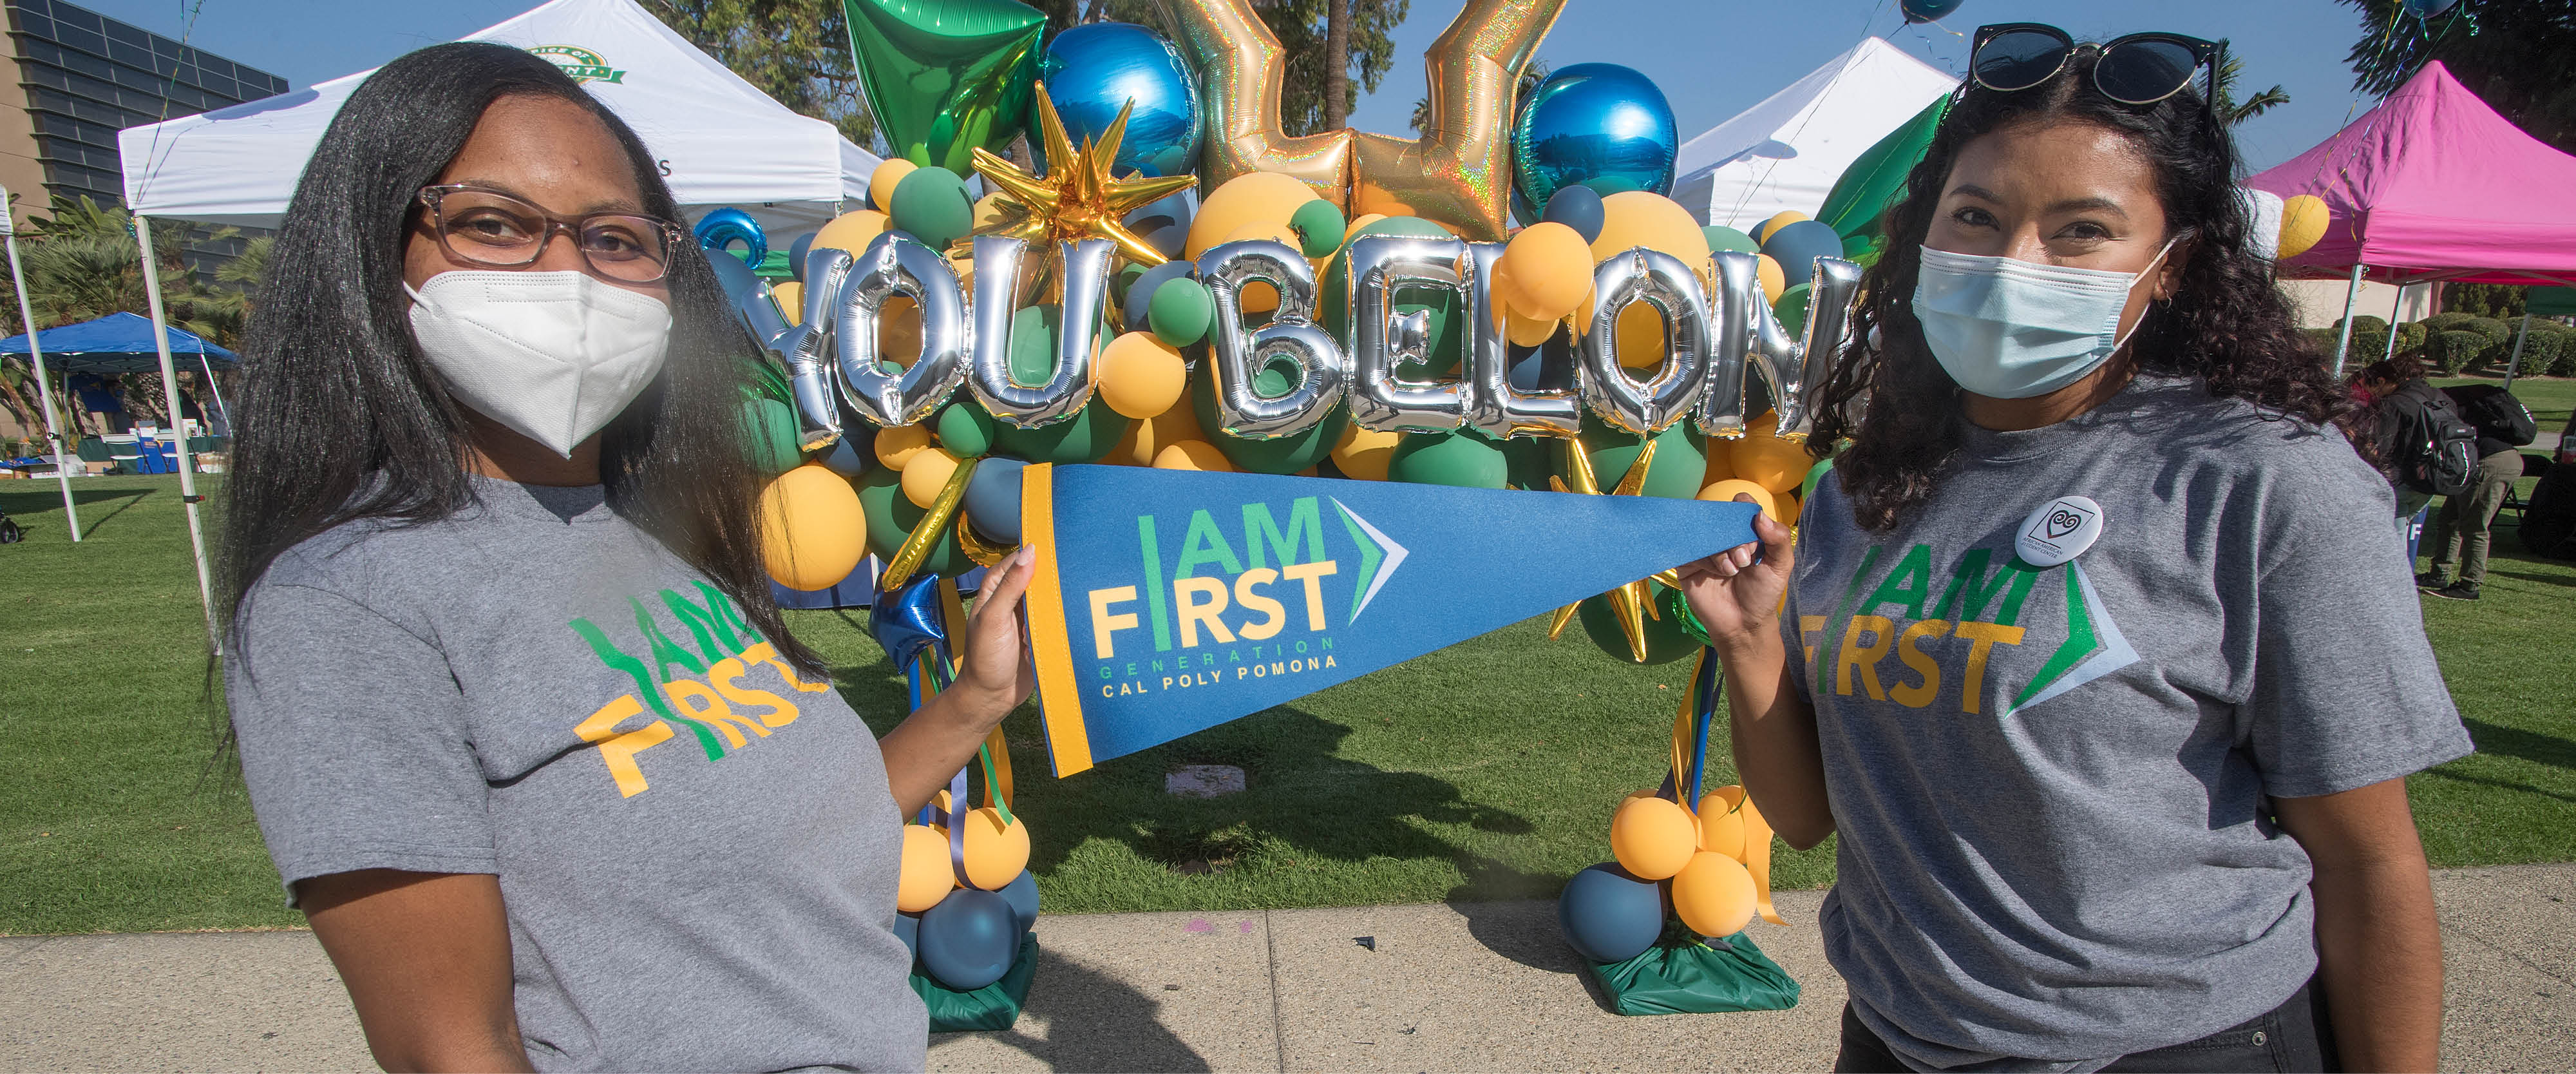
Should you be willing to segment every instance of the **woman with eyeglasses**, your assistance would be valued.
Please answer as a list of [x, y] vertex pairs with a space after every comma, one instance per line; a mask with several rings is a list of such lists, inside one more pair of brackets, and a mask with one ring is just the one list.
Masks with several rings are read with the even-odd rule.
[[631, 130], [549, 62], [503, 45], [461, 43], [420, 50], [388, 64], [355, 90], [319, 143], [295, 193], [246, 337], [246, 377], [222, 542], [226, 692], [243, 773], [276, 867], [344, 979], [376, 1059], [390, 1070], [922, 1068], [927, 1024], [894, 923], [900, 815], [920, 808], [1029, 690], [1014, 613], [1028, 573], [1024, 556], [998, 569], [971, 621], [958, 681], [880, 742], [835, 691], [821, 657], [791, 636], [769, 592], [757, 537], [757, 487], [739, 418], [752, 356], [651, 155]]
[[1829, 958], [1850, 986], [1837, 1070], [2430, 1070], [2437, 1060], [2442, 966], [2429, 880], [2402, 777], [2471, 750], [2428, 647], [2402, 558], [2389, 549], [2390, 488], [2347, 438], [2354, 414], [2253, 249], [2229, 134], [2191, 81], [2224, 61], [2215, 43], [2151, 33], [2080, 47], [2055, 28], [2020, 24], [1979, 31], [1971, 74], [1886, 222], [1891, 245], [1865, 277], [1851, 345], [1821, 390], [1811, 450], [1847, 442], [1796, 533], [1758, 520], [1757, 541], [1687, 568], [1686, 591], [1728, 673], [1733, 749], [1751, 797], [1793, 847], [1836, 835], [1839, 875], [1820, 917]]

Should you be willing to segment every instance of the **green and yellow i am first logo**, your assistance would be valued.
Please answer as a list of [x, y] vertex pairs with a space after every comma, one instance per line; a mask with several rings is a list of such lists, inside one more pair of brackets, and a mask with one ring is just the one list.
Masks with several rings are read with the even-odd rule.
[[562, 68], [566, 74], [578, 82], [599, 81], [621, 85], [626, 71], [612, 68], [601, 54], [585, 48], [569, 45], [539, 45], [526, 49], [531, 53], [547, 59]]

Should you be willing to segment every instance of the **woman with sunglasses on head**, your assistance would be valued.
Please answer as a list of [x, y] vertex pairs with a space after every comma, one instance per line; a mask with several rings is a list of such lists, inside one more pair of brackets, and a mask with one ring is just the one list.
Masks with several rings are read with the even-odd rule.
[[894, 924], [901, 814], [920, 808], [1028, 692], [1014, 612], [1029, 573], [1024, 554], [997, 568], [968, 627], [958, 681], [879, 742], [834, 691], [820, 657], [787, 633], [759, 559], [757, 489], [738, 415], [753, 358], [649, 153], [634, 133], [551, 63], [507, 46], [462, 42], [418, 51], [388, 64], [355, 90], [321, 139], [295, 193], [253, 316], [223, 544], [227, 695], [245, 779], [276, 867], [342, 975], [377, 1061], [393, 1070], [921, 1068], [928, 1028]]
[[1886, 223], [1891, 245], [1865, 277], [1851, 345], [1821, 389], [1811, 446], [1850, 442], [1816, 492], [1797, 535], [1762, 519], [1753, 543], [1686, 568], [1686, 591], [1728, 673], [1733, 749], [1751, 796], [1786, 840], [1802, 849], [1837, 834], [1839, 877], [1820, 918], [1829, 957], [1849, 985], [1838, 1070], [2422, 1070], [2437, 1061], [2442, 961], [2428, 878], [2402, 777], [2471, 749], [2425, 640], [2403, 560], [2389, 548], [2390, 489], [2346, 438], [2352, 411], [2251, 247], [2230, 137], [2190, 81], [2223, 61], [2215, 44], [2157, 33], [2078, 47], [2059, 30], [2025, 24], [1981, 30], [1972, 72]]

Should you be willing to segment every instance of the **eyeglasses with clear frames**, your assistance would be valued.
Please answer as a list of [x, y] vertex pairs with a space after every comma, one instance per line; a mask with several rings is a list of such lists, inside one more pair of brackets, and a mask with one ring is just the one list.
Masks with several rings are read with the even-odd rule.
[[611, 212], [562, 217], [513, 196], [464, 184], [424, 186], [418, 194], [429, 224], [445, 250], [460, 260], [491, 268], [515, 269], [534, 265], [557, 230], [572, 236], [586, 263], [603, 278], [626, 283], [652, 283], [662, 279], [681, 232], [679, 224], [648, 215]]

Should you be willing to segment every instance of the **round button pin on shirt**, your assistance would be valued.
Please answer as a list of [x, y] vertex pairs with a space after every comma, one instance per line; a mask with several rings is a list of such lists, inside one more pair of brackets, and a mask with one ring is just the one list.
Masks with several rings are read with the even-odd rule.
[[2052, 567], [2072, 560], [2091, 547], [2100, 536], [2103, 524], [2102, 510], [2096, 502], [2085, 496], [2065, 496], [2053, 500], [2026, 516], [2016, 534], [2015, 551], [2024, 562], [2037, 567]]

